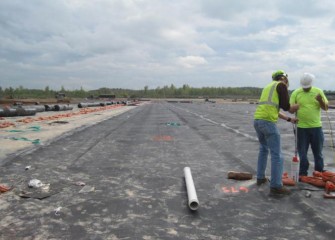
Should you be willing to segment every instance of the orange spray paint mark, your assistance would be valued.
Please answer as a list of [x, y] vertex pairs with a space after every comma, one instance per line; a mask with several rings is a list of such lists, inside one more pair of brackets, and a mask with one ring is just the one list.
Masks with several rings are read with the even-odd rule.
[[232, 194], [244, 192], [242, 193], [248, 193], [249, 191], [249, 189], [247, 187], [241, 186], [237, 188], [233, 187], [235, 186], [226, 187], [228, 186], [223, 186], [221, 189], [223, 193], [232, 193]]
[[157, 136], [154, 136], [153, 139], [155, 141], [171, 141], [174, 139], [170, 136], [166, 135], [161, 135]]

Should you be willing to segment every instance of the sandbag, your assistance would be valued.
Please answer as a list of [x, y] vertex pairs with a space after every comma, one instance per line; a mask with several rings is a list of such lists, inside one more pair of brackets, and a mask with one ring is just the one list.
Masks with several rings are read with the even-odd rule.
[[229, 172], [228, 173], [228, 179], [243, 180], [248, 180], [252, 179], [252, 174], [247, 172], [235, 172], [231, 171]]

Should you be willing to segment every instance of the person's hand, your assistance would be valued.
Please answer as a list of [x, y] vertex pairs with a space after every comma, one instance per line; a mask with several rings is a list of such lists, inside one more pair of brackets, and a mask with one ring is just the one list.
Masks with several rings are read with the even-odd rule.
[[296, 112], [299, 108], [299, 105], [298, 104], [294, 104], [290, 106], [289, 112], [292, 113]]
[[299, 121], [299, 119], [294, 117], [292, 119], [291, 117], [291, 122], [295, 124]]

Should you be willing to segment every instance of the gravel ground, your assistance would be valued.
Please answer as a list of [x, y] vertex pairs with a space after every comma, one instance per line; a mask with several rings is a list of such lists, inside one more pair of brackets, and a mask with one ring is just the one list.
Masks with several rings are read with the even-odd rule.
[[[4, 159], [21, 153], [50, 143], [54, 139], [56, 139], [72, 132], [76, 129], [78, 130], [98, 123], [107, 119], [119, 115], [135, 107], [133, 106], [128, 106], [120, 105], [114, 108], [108, 108], [106, 109], [97, 107], [93, 108], [86, 108], [91, 111], [96, 109], [96, 111], [84, 114], [79, 114], [81, 109], [74, 105], [72, 111], [57, 111], [39, 112], [33, 116], [7, 117], [0, 121], [0, 122], [9, 122], [15, 124], [15, 126], [0, 129], [0, 163]], [[26, 123], [20, 122], [25, 119], [32, 119], [36, 120]], [[71, 113], [78, 114], [71, 116], [63, 116]], [[50, 117], [49, 119], [41, 120], [37, 119], [41, 117], [46, 118]], [[55, 115], [60, 117], [52, 119]]]

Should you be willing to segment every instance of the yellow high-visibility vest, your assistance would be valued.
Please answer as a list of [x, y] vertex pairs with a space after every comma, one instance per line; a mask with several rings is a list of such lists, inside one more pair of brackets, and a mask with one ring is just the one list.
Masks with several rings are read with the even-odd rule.
[[254, 115], [254, 119], [258, 119], [265, 120], [273, 122], [277, 122], [278, 118], [279, 108], [279, 98], [277, 90], [276, 92], [277, 85], [281, 82], [279, 81], [272, 81], [271, 83], [266, 86], [263, 90], [257, 107]]

